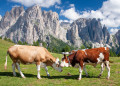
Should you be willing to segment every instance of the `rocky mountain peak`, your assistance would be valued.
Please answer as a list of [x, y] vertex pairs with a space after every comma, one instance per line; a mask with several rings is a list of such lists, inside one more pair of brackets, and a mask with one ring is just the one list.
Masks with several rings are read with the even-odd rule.
[[[79, 47], [83, 44], [87, 44], [86, 43], [90, 44], [90, 43], [98, 46], [100, 44], [105, 45], [107, 44], [111, 46], [115, 46], [115, 43], [113, 43], [113, 37], [109, 33], [106, 27], [101, 25], [101, 23], [99, 19], [91, 18], [85, 19], [87, 18], [80, 18], [76, 20], [71, 24], [72, 23], [64, 23], [66, 22], [59, 23], [59, 17], [57, 13], [56, 12], [48, 11], [42, 11], [39, 5], [36, 5], [31, 7], [26, 10], [25, 11], [23, 7], [14, 7], [10, 12], [6, 12], [5, 16], [4, 16], [0, 22], [0, 36], [9, 38], [16, 43], [19, 41], [26, 42], [30, 44], [31, 44], [35, 41], [39, 40], [47, 42], [53, 41], [51, 39], [50, 41], [50, 36], [60, 39], [67, 43], [72, 44], [77, 47]], [[120, 31], [119, 30], [117, 34], [116, 32], [116, 37], [119, 41], [120, 36], [119, 38]], [[119, 43], [120, 45], [120, 42]]]
[[17, 20], [21, 15], [24, 11], [24, 8], [22, 7], [16, 7], [12, 8], [13, 9], [9, 12], [7, 11], [4, 17], [1, 19], [0, 24], [0, 35], [6, 34], [5, 33], [11, 26], [15, 24]]

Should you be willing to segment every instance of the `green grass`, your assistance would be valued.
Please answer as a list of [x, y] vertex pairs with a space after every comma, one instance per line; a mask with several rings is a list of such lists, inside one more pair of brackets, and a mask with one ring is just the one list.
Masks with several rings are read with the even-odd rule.
[[[48, 67], [48, 70], [50, 74], [50, 77], [47, 77], [44, 68], [41, 68], [41, 71], [40, 71], [42, 79], [40, 80], [38, 80], [36, 76], [37, 76], [37, 72], [36, 67], [34, 64], [30, 65], [20, 65], [22, 71], [26, 77], [26, 79], [21, 78], [20, 75], [16, 69], [17, 75], [17, 77], [13, 77], [12, 70], [12, 65], [11, 67], [12, 62], [10, 58], [8, 58], [8, 61], [7, 70], [4, 70], [4, 64], [5, 60], [6, 52], [9, 46], [13, 45], [15, 44], [7, 42], [0, 39], [0, 86], [49, 86], [47, 85], [52, 86], [85, 86], [120, 86], [120, 58], [118, 57], [111, 57], [110, 60], [115, 62], [113, 63], [111, 63], [111, 75], [109, 80], [106, 79], [107, 75], [107, 72], [106, 67], [101, 78], [97, 78], [100, 72], [100, 65], [99, 65], [95, 68], [91, 66], [86, 66], [87, 71], [89, 75], [89, 77], [86, 77], [84, 71], [82, 75], [82, 79], [83, 80], [79, 81], [77, 79], [79, 75], [79, 69], [77, 68], [73, 68], [71, 67], [67, 68], [63, 68], [63, 72], [59, 72], [50, 67]], [[62, 56], [63, 55], [59, 54], [52, 53], [53, 56], [56, 57], [62, 58]], [[71, 76], [66, 75], [69, 73], [71, 73]]]

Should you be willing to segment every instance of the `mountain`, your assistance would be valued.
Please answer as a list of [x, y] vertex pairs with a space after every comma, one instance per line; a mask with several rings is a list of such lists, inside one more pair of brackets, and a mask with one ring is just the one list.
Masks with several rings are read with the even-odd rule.
[[80, 44], [85, 44], [87, 42], [89, 44], [95, 44], [96, 46], [96, 42], [98, 44], [103, 44], [104, 47], [106, 44], [107, 44], [111, 46], [115, 46], [115, 44], [114, 44], [110, 35], [106, 27], [104, 25], [102, 28], [102, 26], [99, 19], [94, 19], [96, 18], [90, 19], [89, 19], [82, 18], [78, 19], [71, 24], [70, 27], [72, 28], [68, 29], [67, 34], [67, 39], [70, 40], [71, 43], [79, 47], [80, 46], [82, 45]]
[[119, 44], [120, 46], [120, 30], [117, 30], [119, 31], [115, 34], [115, 38], [118, 40], [116, 40]]
[[8, 29], [13, 25], [15, 24], [18, 19], [22, 14], [24, 12], [24, 8], [22, 7], [14, 7], [16, 8], [11, 8], [13, 9], [9, 12], [7, 11], [4, 17], [1, 19], [0, 24], [0, 37], [3, 33], [4, 35]]
[[[101, 24], [100, 20], [95, 18], [91, 19], [80, 18], [76, 20], [72, 23], [62, 22], [60, 24], [58, 15], [56, 12], [48, 11], [42, 11], [39, 5], [35, 5], [25, 10], [24, 9], [23, 7], [14, 7], [10, 12], [6, 12], [5, 16], [3, 17], [2, 18], [0, 22], [0, 36], [9, 38], [16, 43], [19, 41], [26, 42], [30, 44], [33, 44], [34, 41], [40, 40], [45, 42], [49, 44], [52, 43], [52, 38], [50, 37], [53, 37], [63, 41], [64, 42], [68, 43], [69, 45], [73, 45], [76, 47], [80, 48], [83, 44], [86, 46], [98, 47], [103, 46], [111, 46], [116, 48], [116, 44], [118, 46], [120, 45], [120, 41], [118, 44], [119, 37], [115, 36], [111, 36], [107, 29], [105, 25], [103, 27]], [[59, 43], [58, 41], [57, 43]]]
[[39, 5], [34, 5], [36, 6], [33, 6], [24, 11], [25, 10], [21, 10], [21, 7], [16, 7], [12, 9], [10, 13], [8, 12], [6, 12], [6, 14], [0, 23], [1, 31], [2, 36], [9, 38], [15, 42], [16, 44], [19, 40], [20, 41], [24, 42], [25, 41], [30, 44], [34, 43], [32, 42], [34, 41], [41, 40], [45, 41], [49, 39], [49, 35], [51, 35], [57, 38], [61, 38], [59, 39], [64, 40], [64, 35], [62, 35], [60, 34], [65, 32], [63, 28], [60, 28], [58, 14], [55, 12], [50, 11], [46, 12], [47, 11], [42, 11]]

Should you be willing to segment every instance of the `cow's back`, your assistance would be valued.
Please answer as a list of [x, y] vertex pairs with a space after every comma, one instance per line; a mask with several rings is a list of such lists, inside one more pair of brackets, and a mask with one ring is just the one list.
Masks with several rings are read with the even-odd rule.
[[13, 58], [16, 59], [20, 59], [22, 63], [24, 63], [31, 62], [31, 63], [35, 61], [42, 60], [46, 59], [45, 58], [46, 51], [45, 50], [43, 47], [30, 46], [22, 45], [15, 45], [11, 47], [8, 49], [8, 51], [9, 55]]
[[109, 48], [105, 47], [101, 47], [99, 48], [88, 49], [85, 51], [87, 55], [86, 54], [86, 59], [89, 59], [92, 63], [92, 61], [96, 63], [97, 61], [98, 63], [98, 58], [101, 58], [99, 57], [103, 55], [104, 58], [103, 61], [106, 60], [108, 61], [109, 59]]

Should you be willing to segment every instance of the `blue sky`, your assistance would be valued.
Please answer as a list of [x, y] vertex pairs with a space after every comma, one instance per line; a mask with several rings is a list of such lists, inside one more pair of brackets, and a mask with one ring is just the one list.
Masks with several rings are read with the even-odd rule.
[[120, 0], [0, 0], [0, 15], [3, 17], [5, 15], [6, 11], [9, 11], [13, 8], [11, 7], [20, 6], [24, 6], [25, 9], [27, 9], [27, 8], [36, 4], [39, 4], [41, 6], [42, 10], [46, 10], [47, 11], [51, 10], [57, 12], [59, 16], [59, 19], [60, 21], [71, 22], [79, 18], [100, 18], [101, 20], [102, 25], [104, 25], [104, 24], [108, 27], [110, 32], [113, 34], [118, 31], [118, 30], [120, 27]]

